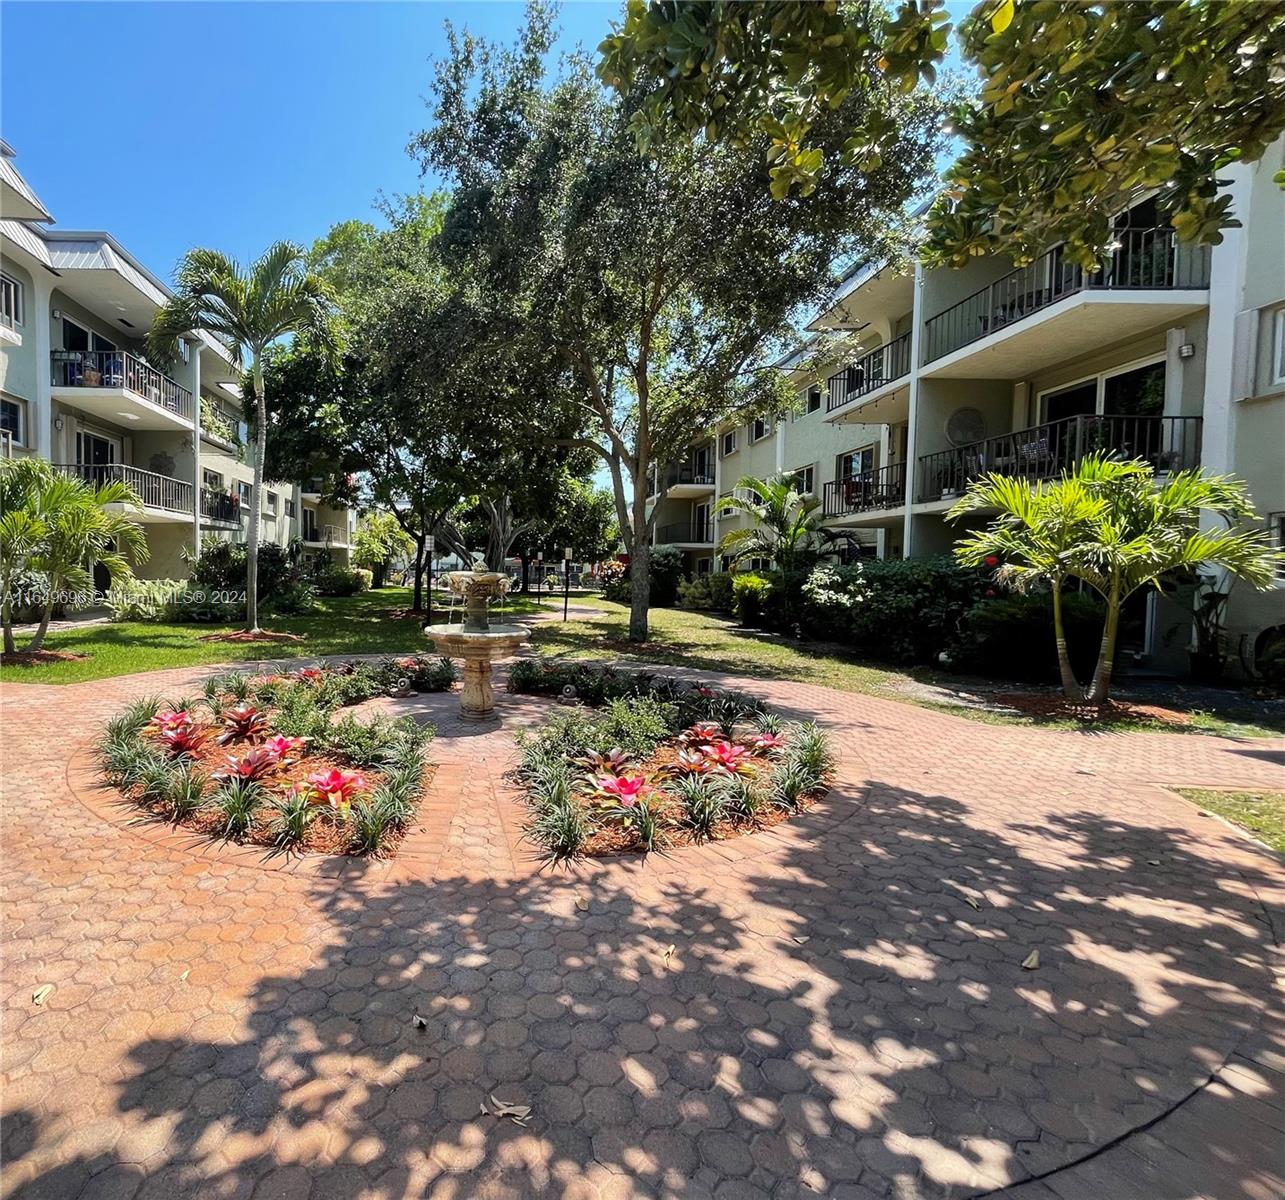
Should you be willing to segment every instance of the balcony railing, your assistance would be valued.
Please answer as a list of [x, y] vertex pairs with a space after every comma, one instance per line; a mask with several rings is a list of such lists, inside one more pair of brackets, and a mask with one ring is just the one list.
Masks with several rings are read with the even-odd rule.
[[876, 470], [843, 477], [824, 486], [824, 514], [829, 517], [901, 507], [906, 501], [906, 464], [902, 462], [887, 465]]
[[661, 544], [693, 543], [698, 544], [712, 544], [714, 540], [713, 521], [707, 518], [669, 524], [659, 528], [656, 537], [656, 543]]
[[101, 486], [109, 482], [123, 482], [136, 493], [144, 507], [186, 514], [193, 513], [193, 485], [189, 482], [119, 463], [105, 464], [56, 464], [56, 470], [78, 477], [95, 486]]
[[827, 385], [828, 394], [827, 411], [830, 412], [873, 391], [886, 384], [910, 374], [910, 333], [908, 332], [883, 345], [875, 348], [856, 362], [829, 378]]
[[[692, 465], [687, 465], [670, 469], [663, 474], [663, 491], [681, 485], [696, 485], [713, 487], [715, 482], [712, 468], [703, 463]], [[648, 480], [647, 493], [648, 498], [655, 494], [655, 475]]]
[[1018, 268], [925, 322], [923, 362], [927, 363], [1019, 321], [1069, 295], [1085, 290], [1206, 289], [1209, 283], [1209, 247], [1179, 246], [1170, 227], [1120, 230], [1111, 260], [1098, 272], [1089, 272], [1065, 259], [1063, 247], [1057, 247], [1025, 267]]
[[1194, 417], [1079, 415], [918, 458], [918, 500], [948, 498], [962, 492], [970, 481], [990, 472], [1036, 480], [1057, 478], [1091, 453], [1106, 451], [1127, 459], [1142, 458], [1159, 473], [1194, 467], [1199, 464], [1202, 418]]
[[123, 351], [78, 351], [56, 350], [51, 352], [52, 387], [122, 388], [187, 420], [191, 420], [193, 413], [191, 392], [133, 355]]
[[327, 546], [348, 544], [346, 530], [338, 526], [329, 524], [323, 525], [310, 524], [304, 526], [303, 539], [308, 544], [323, 544]]
[[235, 524], [239, 522], [240, 506], [239, 497], [202, 487], [200, 495], [201, 515], [208, 520], [222, 523]]

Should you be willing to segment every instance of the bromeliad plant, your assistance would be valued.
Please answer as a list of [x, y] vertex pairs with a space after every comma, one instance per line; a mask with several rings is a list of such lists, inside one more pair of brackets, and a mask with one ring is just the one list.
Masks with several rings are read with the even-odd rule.
[[315, 773], [309, 776], [308, 781], [320, 801], [332, 807], [341, 819], [347, 816], [355, 799], [369, 790], [368, 780], [361, 773], [334, 768], [328, 771]]
[[269, 728], [267, 713], [249, 701], [245, 701], [236, 705], [224, 709], [221, 715], [223, 731], [219, 738], [221, 745], [234, 741], [256, 741], [266, 736]]

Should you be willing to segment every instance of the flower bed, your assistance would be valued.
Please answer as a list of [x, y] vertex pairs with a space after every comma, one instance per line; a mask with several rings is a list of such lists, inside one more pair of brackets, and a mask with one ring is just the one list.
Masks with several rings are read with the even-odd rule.
[[519, 663], [510, 677], [511, 689], [560, 694], [572, 707], [554, 714], [538, 733], [518, 735], [523, 756], [515, 775], [525, 790], [531, 813], [527, 833], [552, 861], [626, 852], [641, 852], [739, 836], [776, 823], [810, 807], [825, 792], [835, 764], [826, 735], [812, 723], [787, 723], [756, 697], [661, 676], [595, 669], [581, 664]]
[[449, 685], [446, 669], [438, 661], [418, 658], [330, 668], [307, 668], [284, 675], [253, 676], [236, 672], [209, 678], [201, 696], [163, 703], [155, 698], [139, 700], [108, 724], [97, 750], [104, 778], [143, 811], [196, 833], [282, 851], [390, 855], [401, 839], [426, 784], [425, 752], [434, 732], [408, 718], [361, 721], [350, 714], [336, 719], [336, 709], [387, 691], [436, 690]]

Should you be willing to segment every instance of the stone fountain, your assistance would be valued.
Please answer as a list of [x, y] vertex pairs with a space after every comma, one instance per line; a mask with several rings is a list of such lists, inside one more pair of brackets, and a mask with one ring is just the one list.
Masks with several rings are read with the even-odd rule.
[[515, 624], [491, 624], [487, 607], [493, 599], [501, 598], [508, 592], [509, 580], [506, 574], [489, 571], [480, 565], [473, 570], [448, 572], [444, 577], [451, 592], [464, 599], [464, 619], [462, 624], [437, 624], [426, 626], [424, 631], [441, 654], [464, 661], [464, 673], [460, 707], [461, 718], [482, 722], [494, 717], [494, 692], [491, 682], [492, 661], [511, 655], [527, 638], [528, 632], [523, 626]]

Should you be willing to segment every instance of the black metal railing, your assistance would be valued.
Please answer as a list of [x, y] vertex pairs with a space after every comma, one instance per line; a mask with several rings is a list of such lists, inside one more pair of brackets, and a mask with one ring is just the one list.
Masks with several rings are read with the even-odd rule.
[[1017, 322], [1071, 294], [1088, 289], [1201, 289], [1209, 287], [1209, 247], [1179, 245], [1171, 228], [1121, 229], [1110, 261], [1099, 271], [1088, 272], [1066, 259], [1062, 246], [1051, 250], [1027, 266], [1016, 269], [925, 322], [923, 362], [929, 362]]
[[902, 462], [887, 465], [875, 470], [842, 477], [824, 486], [824, 513], [828, 518], [848, 514], [896, 508], [904, 504], [906, 495], [906, 464]]
[[906, 332], [884, 345], [877, 347], [855, 362], [829, 378], [827, 382], [827, 413], [874, 391], [885, 384], [909, 375], [911, 358], [910, 347], [910, 333]]
[[990, 472], [1035, 480], [1056, 478], [1090, 454], [1105, 451], [1127, 459], [1143, 458], [1159, 473], [1194, 467], [1199, 464], [1202, 418], [1194, 417], [1080, 415], [979, 441], [969, 445], [919, 457], [917, 473], [917, 499], [926, 500], [946, 499], [962, 492], [970, 481]]
[[105, 464], [55, 464], [57, 470], [78, 477], [95, 486], [101, 486], [109, 482], [123, 482], [135, 492], [144, 507], [188, 514], [193, 512], [193, 485], [189, 482], [119, 463]]
[[200, 510], [203, 517], [211, 521], [233, 524], [239, 523], [240, 506], [239, 497], [202, 487], [200, 494]]
[[69, 387], [123, 388], [143, 399], [188, 420], [193, 417], [192, 392], [133, 355], [123, 351], [79, 351], [53, 350], [51, 354], [52, 387]]
[[656, 540], [658, 544], [692, 543], [697, 544], [712, 544], [714, 540], [713, 520], [709, 518], [703, 519], [695, 518], [690, 521], [673, 523], [660, 527], [657, 531]]
[[[318, 543], [327, 546], [342, 546], [347, 544], [346, 530], [336, 525], [328, 524], [305, 523], [303, 537], [304, 543]], [[272, 517], [276, 514], [267, 514]]]

